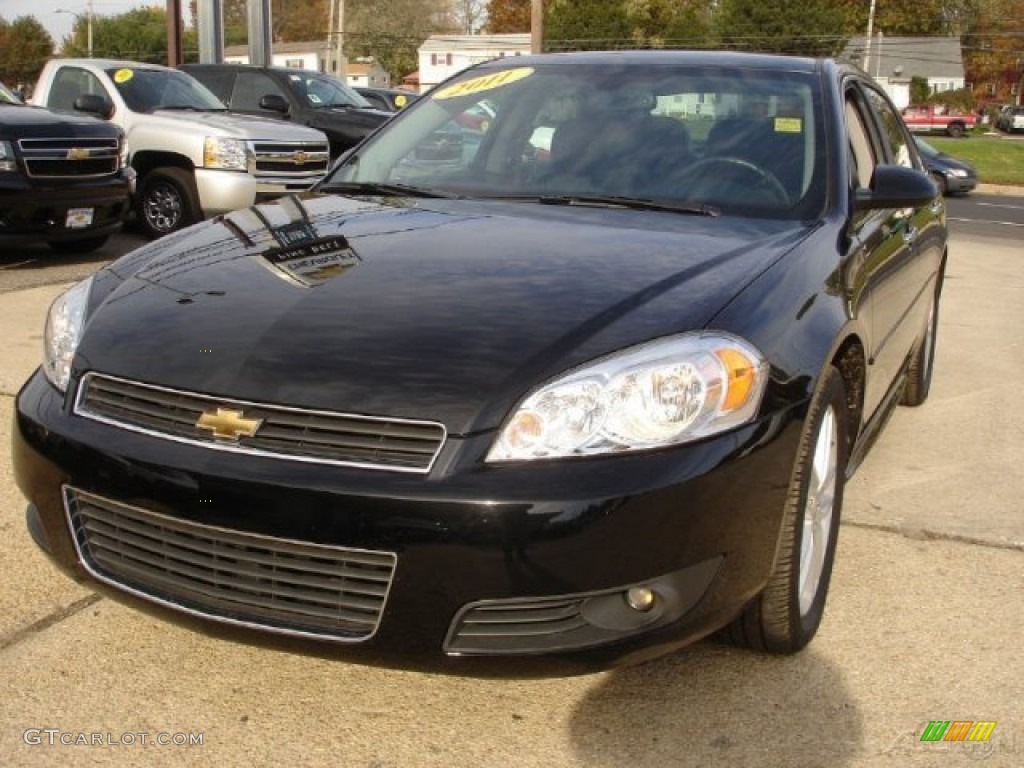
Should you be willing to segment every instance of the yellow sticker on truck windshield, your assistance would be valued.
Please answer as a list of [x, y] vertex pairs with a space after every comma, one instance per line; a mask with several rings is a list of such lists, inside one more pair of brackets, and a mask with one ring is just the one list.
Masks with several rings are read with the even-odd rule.
[[130, 69], [123, 68], [116, 71], [113, 76], [114, 83], [120, 84], [125, 83], [133, 77], [133, 71]]
[[774, 130], [778, 133], [802, 133], [802, 121], [800, 118], [786, 117], [776, 117], [774, 121]]
[[441, 100], [455, 98], [469, 95], [499, 88], [525, 78], [533, 74], [533, 68], [527, 67], [506, 70], [485, 76], [473, 78], [442, 88], [433, 95], [434, 99]]

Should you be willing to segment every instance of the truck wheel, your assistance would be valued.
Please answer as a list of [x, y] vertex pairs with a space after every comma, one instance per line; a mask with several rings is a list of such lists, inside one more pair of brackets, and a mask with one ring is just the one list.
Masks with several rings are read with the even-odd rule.
[[151, 170], [141, 181], [136, 199], [136, 212], [140, 223], [146, 234], [151, 238], [156, 238], [190, 225], [201, 219], [197, 193], [192, 175], [184, 169], [173, 167], [164, 167]]
[[949, 136], [953, 138], [959, 138], [965, 135], [965, 127], [963, 123], [956, 122], [948, 124], [946, 131]]
[[92, 252], [103, 246], [110, 237], [106, 235], [70, 241], [54, 242], [47, 243], [53, 250], [79, 254]]

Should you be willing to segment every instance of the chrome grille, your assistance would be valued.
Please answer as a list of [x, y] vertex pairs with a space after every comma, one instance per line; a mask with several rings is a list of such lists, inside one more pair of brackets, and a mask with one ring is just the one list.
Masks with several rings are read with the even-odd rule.
[[329, 148], [327, 143], [267, 142], [252, 142], [252, 149], [255, 160], [255, 174], [258, 182], [309, 186], [325, 175], [329, 164]]
[[214, 527], [168, 516], [64, 486], [65, 510], [77, 552], [85, 568], [100, 581], [163, 605], [221, 621], [279, 632], [353, 642], [369, 639], [377, 629], [388, 594], [396, 562], [394, 553], [349, 549], [281, 539]]
[[[294, 460], [410, 472], [428, 473], [445, 440], [444, 426], [434, 422], [400, 420], [308, 410], [211, 397], [91, 373], [82, 378], [75, 406], [76, 414], [129, 429], [211, 448]], [[201, 415], [219, 409], [242, 411], [246, 419], [263, 421], [255, 433], [230, 442], [216, 439], [196, 425]]]
[[80, 178], [110, 176], [116, 173], [120, 166], [120, 142], [115, 138], [47, 138], [43, 139], [20, 139], [18, 143], [25, 165], [27, 175], [37, 178]]

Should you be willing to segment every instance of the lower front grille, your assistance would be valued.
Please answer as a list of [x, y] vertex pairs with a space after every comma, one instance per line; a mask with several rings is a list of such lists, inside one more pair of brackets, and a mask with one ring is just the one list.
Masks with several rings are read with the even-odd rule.
[[224, 622], [282, 633], [345, 642], [365, 641], [376, 632], [386, 601], [397, 559], [394, 553], [343, 548], [276, 538], [199, 524], [128, 505], [67, 486], [63, 487], [66, 514], [77, 552], [85, 568], [98, 580], [132, 594], [175, 609]]

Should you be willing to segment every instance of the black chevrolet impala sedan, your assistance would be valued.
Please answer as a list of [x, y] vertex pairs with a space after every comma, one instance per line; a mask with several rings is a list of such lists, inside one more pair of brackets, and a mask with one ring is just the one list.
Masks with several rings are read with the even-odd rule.
[[[821, 623], [837, 544], [843, 489], [897, 404], [919, 405], [928, 397], [947, 239], [944, 207], [895, 108], [864, 73], [827, 60], [719, 53], [637, 52], [516, 57], [475, 66], [436, 88], [343, 158], [319, 189], [206, 221], [130, 253], [56, 299], [46, 321], [44, 362], [18, 395], [12, 454], [32, 537], [66, 573], [108, 594], [211, 632], [373, 663], [466, 672], [487, 667], [584, 669], [639, 660], [713, 633], [762, 652], [791, 653], [807, 645]], [[486, 130], [463, 136], [459, 153], [425, 153], [483, 102], [493, 116]]]

